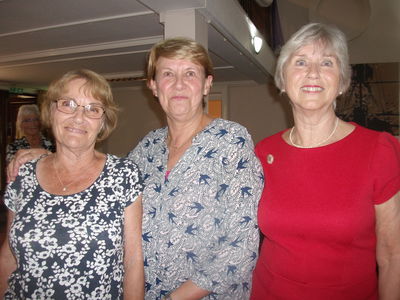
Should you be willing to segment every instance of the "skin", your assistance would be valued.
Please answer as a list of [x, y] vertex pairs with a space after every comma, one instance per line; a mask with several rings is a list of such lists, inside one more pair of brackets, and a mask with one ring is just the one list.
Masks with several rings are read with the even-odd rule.
[[[38, 180], [43, 189], [54, 194], [71, 194], [81, 191], [91, 185], [101, 172], [104, 166], [106, 156], [94, 149], [96, 139], [103, 123], [103, 118], [97, 119], [88, 118], [81, 107], [71, 115], [58, 111], [54, 103], [52, 105], [51, 112], [52, 128], [56, 140], [57, 152], [44, 158], [38, 163], [37, 174]], [[124, 210], [125, 217], [124, 232], [125, 243], [124, 248], [124, 265], [125, 273], [124, 284], [124, 299], [143, 299], [144, 291], [144, 280], [143, 259], [141, 241], [141, 222], [142, 210], [141, 197]], [[85, 93], [82, 87], [85, 82], [83, 79], [76, 79], [66, 85], [66, 92], [63, 96], [75, 99], [78, 105], [101, 104], [100, 101]], [[16, 266], [15, 260], [7, 243], [8, 236], [2, 246], [0, 259], [2, 270], [7, 270], [1, 276], [0, 288], [5, 289], [7, 279]], [[58, 174], [54, 171], [57, 166], [59, 176], [63, 181], [64, 185], [68, 185], [68, 191], [63, 191], [57, 179]], [[10, 223], [14, 214], [10, 212]], [[32, 155], [39, 154], [39, 150]]]
[[[212, 83], [212, 76], [206, 77], [203, 67], [188, 60], [180, 59], [172, 59], [160, 57], [156, 64], [156, 73], [155, 80], [149, 81], [149, 86], [153, 93], [158, 99], [167, 117], [169, 139], [168, 140], [169, 154], [167, 167], [170, 171], [176, 163], [191, 144], [191, 138], [212, 120], [204, 114], [202, 104], [204, 96], [208, 94]], [[190, 279], [172, 292], [170, 296], [174, 300], [193, 300], [200, 299], [208, 295], [210, 292], [200, 288], [194, 284]]]
[[390, 200], [382, 204], [375, 206], [376, 218], [377, 248], [377, 258], [379, 274], [379, 299], [384, 300], [393, 300], [400, 299], [400, 216], [400, 191], [390, 199]]
[[9, 243], [9, 238], [8, 233], [10, 229], [11, 224], [14, 217], [14, 213], [8, 210], [7, 215], [7, 220], [6, 235], [4, 240], [0, 248], [0, 269], [2, 270], [0, 273], [0, 297], [4, 297], [3, 296], [8, 286], [7, 280], [11, 274], [17, 267], [15, 258], [11, 250]]

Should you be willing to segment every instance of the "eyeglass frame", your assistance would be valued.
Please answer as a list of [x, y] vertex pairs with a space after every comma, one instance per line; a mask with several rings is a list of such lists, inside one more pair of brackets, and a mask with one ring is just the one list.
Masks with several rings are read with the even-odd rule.
[[[86, 117], [93, 119], [101, 119], [105, 113], [105, 109], [102, 105], [98, 104], [93, 104], [81, 105], [77, 104], [76, 100], [72, 98], [60, 98], [52, 101], [57, 104], [56, 105], [57, 110], [63, 113], [68, 114], [72, 114], [76, 113], [79, 107], [83, 107], [83, 111]], [[60, 110], [59, 106], [58, 104], [60, 100], [66, 100], [71, 102], [72, 101], [76, 105], [73, 111], [74, 112], [67, 112]], [[88, 107], [92, 106], [100, 108], [101, 108], [103, 112], [102, 113], [99, 117], [92, 117], [88, 115], [87, 116], [88, 108]]]

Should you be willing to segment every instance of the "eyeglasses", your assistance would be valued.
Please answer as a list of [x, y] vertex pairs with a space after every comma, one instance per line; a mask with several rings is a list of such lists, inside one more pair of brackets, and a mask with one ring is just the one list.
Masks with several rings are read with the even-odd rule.
[[24, 123], [39, 122], [39, 118], [30, 118], [26, 119], [24, 119], [20, 122]]
[[99, 104], [78, 105], [74, 99], [62, 98], [61, 99], [55, 100], [56, 106], [58, 111], [69, 114], [73, 114], [77, 111], [78, 107], [83, 107], [85, 116], [89, 117], [90, 118], [97, 119], [101, 118], [105, 111], [105, 109]]

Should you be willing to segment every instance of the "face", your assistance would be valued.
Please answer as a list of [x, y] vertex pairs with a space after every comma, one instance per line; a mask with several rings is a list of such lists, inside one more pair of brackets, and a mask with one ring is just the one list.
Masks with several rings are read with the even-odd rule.
[[331, 106], [339, 93], [340, 75], [339, 65], [336, 57], [330, 53], [327, 53], [326, 49], [319, 43], [315, 43], [304, 46], [294, 53], [287, 63], [284, 69], [285, 85], [285, 89], [295, 108], [300, 107], [304, 109], [309, 109], [313, 110]]
[[[104, 120], [104, 116], [99, 119], [90, 118], [85, 115], [83, 107], [78, 107], [74, 113], [70, 114], [59, 111], [54, 102], [52, 109], [52, 127], [55, 138], [57, 142], [57, 150], [61, 146], [76, 150], [86, 150], [94, 148], [95, 142]], [[102, 105], [101, 101], [94, 98], [90, 95], [85, 94], [82, 86], [84, 85], [85, 81], [84, 79], [76, 79], [66, 84], [66, 93], [60, 96], [64, 98], [74, 99], [77, 104], [84, 106], [90, 104], [95, 104]]]
[[40, 122], [39, 117], [35, 114], [34, 114], [30, 113], [32, 114], [27, 114], [22, 117], [21, 122], [21, 127], [23, 134], [24, 135], [29, 136], [38, 135], [40, 131]]
[[205, 73], [203, 67], [188, 60], [182, 59], [172, 59], [160, 57], [156, 64], [156, 71], [155, 80], [151, 80], [150, 87], [154, 95], [158, 98], [161, 105], [168, 118], [179, 120], [189, 120], [198, 115], [203, 113], [202, 101], [204, 96], [208, 94], [212, 81], [212, 76], [205, 77]]

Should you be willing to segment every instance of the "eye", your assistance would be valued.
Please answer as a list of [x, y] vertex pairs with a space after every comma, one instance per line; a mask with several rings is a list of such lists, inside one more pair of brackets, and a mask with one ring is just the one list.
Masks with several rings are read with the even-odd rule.
[[62, 107], [75, 107], [77, 106], [74, 100], [70, 99], [61, 99], [58, 101], [59, 103], [58, 105]]
[[295, 65], [298, 66], [305, 66], [306, 65], [306, 61], [303, 59], [298, 59], [295, 61]]
[[333, 61], [329, 59], [325, 59], [327, 60], [323, 60], [321, 65], [323, 66], [332, 67], [333, 65]]
[[102, 113], [103, 110], [101, 106], [89, 104], [87, 107], [87, 110], [90, 112], [98, 114]]
[[189, 77], [195, 77], [196, 75], [197, 74], [193, 71], [187, 71], [186, 76]]
[[172, 77], [173, 75], [174, 74], [170, 71], [165, 71], [162, 73], [163, 77]]

